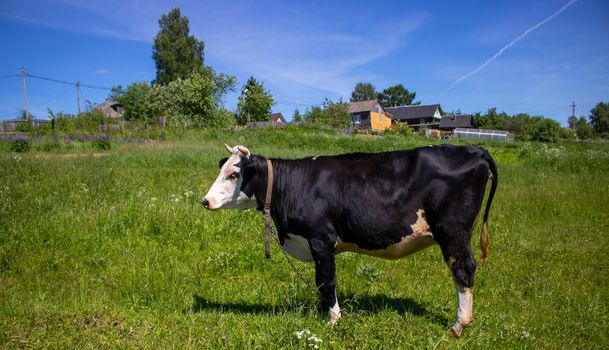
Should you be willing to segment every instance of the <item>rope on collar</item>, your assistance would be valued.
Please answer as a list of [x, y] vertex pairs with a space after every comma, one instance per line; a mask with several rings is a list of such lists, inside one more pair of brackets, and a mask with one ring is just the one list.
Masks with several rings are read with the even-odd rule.
[[271, 159], [267, 159], [268, 178], [267, 185], [266, 195], [264, 205], [265, 227], [265, 235], [264, 239], [265, 255], [266, 259], [270, 259], [270, 246], [271, 224], [271, 219], [270, 210], [272, 193], [273, 183], [273, 171]]

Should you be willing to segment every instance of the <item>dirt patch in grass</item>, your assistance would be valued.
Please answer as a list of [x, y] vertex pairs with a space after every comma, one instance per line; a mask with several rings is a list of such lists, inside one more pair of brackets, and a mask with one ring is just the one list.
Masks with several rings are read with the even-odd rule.
[[34, 158], [41, 159], [60, 158], [69, 159], [87, 157], [99, 158], [100, 157], [110, 156], [112, 153], [95, 152], [91, 153], [43, 153], [34, 155]]

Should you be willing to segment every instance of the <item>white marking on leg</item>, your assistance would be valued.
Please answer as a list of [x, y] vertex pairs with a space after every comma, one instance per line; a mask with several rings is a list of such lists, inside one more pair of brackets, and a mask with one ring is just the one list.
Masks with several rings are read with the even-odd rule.
[[335, 304], [330, 308], [329, 313], [330, 319], [328, 323], [330, 324], [328, 325], [334, 326], [337, 322], [338, 320], [341, 316], [340, 308], [338, 302], [338, 300], [335, 293]]
[[470, 323], [472, 319], [473, 309], [473, 292], [472, 288], [460, 287], [457, 286], [458, 307], [457, 308], [457, 319], [455, 323], [452, 328], [453, 333], [458, 337], [460, 336], [465, 326], [466, 326]]

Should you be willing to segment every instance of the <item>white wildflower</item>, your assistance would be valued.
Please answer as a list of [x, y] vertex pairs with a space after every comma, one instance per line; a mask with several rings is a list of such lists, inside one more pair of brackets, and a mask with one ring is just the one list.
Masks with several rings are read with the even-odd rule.
[[307, 329], [303, 330], [298, 332], [296, 332], [296, 335], [298, 339], [302, 339], [303, 336], [307, 336], [311, 334], [311, 332]]
[[311, 341], [318, 343], [318, 342], [322, 342], [322, 340], [314, 335], [313, 335], [306, 340]]
[[306, 329], [305, 330], [299, 331], [295, 333], [297, 339], [303, 339], [303, 337], [306, 341], [306, 345], [311, 348], [318, 349], [319, 349], [319, 343], [320, 343], [324, 342], [314, 334], [312, 334], [310, 330]]

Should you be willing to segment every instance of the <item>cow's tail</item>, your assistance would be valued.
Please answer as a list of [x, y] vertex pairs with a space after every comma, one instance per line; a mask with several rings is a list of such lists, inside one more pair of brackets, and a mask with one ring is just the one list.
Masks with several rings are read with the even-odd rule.
[[484, 157], [488, 164], [490, 173], [489, 178], [491, 181], [491, 186], [484, 213], [483, 220], [482, 229], [480, 239], [480, 243], [482, 254], [483, 263], [487, 261], [489, 256], [489, 245], [488, 224], [487, 226], [489, 212], [496, 190], [498, 181], [498, 177], [496, 165], [493, 159], [486, 149], [482, 149]]

